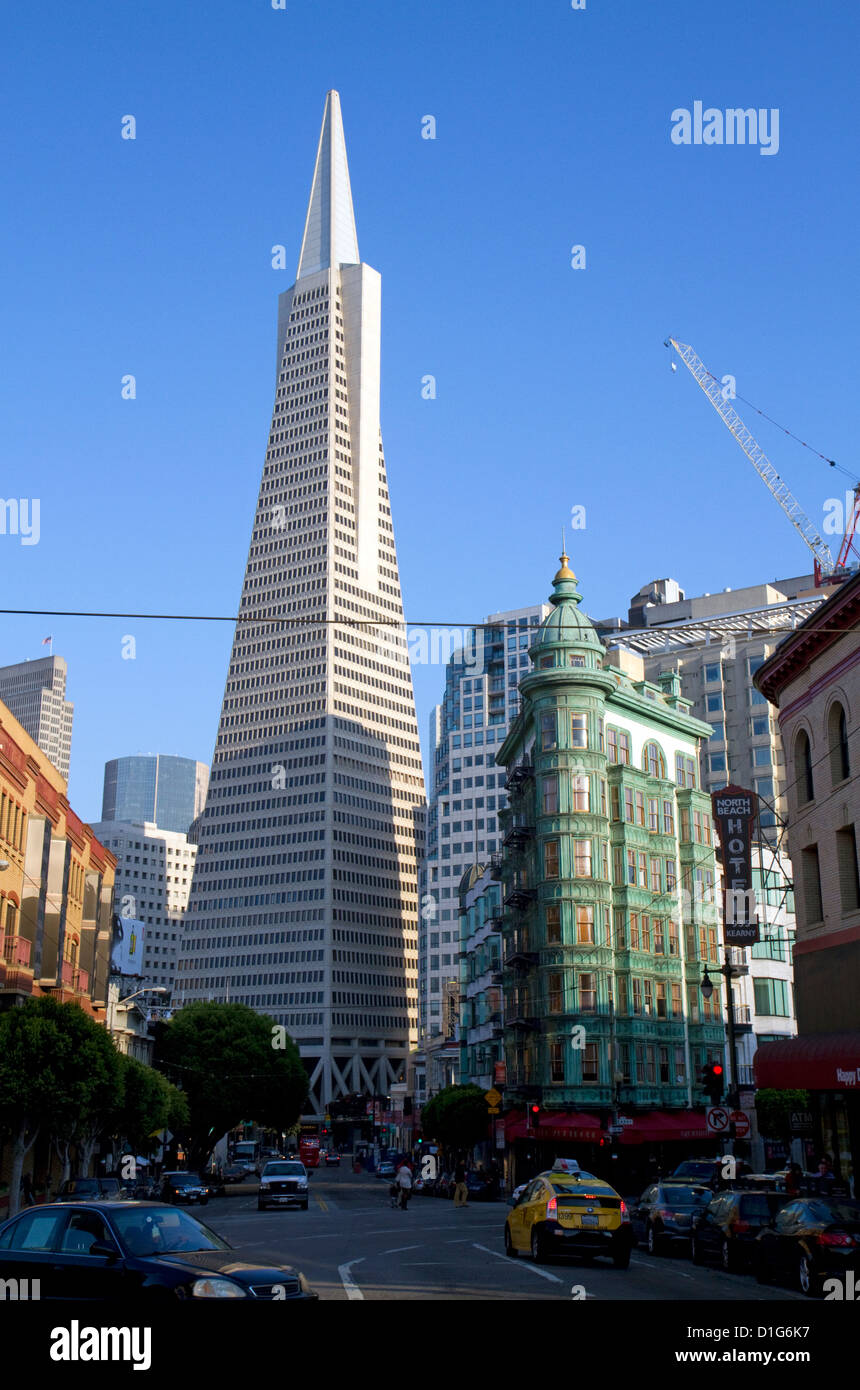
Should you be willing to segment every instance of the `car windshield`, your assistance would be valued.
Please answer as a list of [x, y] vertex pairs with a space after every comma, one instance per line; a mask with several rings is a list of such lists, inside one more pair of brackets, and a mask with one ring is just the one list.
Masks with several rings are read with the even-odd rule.
[[167, 1174], [170, 1183], [174, 1186], [202, 1186], [201, 1180], [198, 1174], [186, 1172]]
[[88, 1195], [99, 1195], [99, 1180], [95, 1178], [71, 1179], [66, 1185], [65, 1190], [69, 1193], [79, 1196]]
[[147, 1206], [125, 1212], [111, 1212], [111, 1218], [123, 1243], [130, 1254], [137, 1256], [158, 1255], [181, 1251], [230, 1250], [230, 1246], [211, 1230], [184, 1212], [173, 1207], [155, 1208]]
[[714, 1170], [714, 1164], [710, 1162], [686, 1162], [679, 1167], [676, 1175], [680, 1177], [711, 1177]]
[[303, 1177], [305, 1174], [304, 1166], [300, 1163], [283, 1161], [285, 1162], [273, 1162], [266, 1165], [263, 1175], [264, 1177], [281, 1176]]
[[680, 1185], [669, 1185], [662, 1189], [662, 1199], [674, 1206], [686, 1206], [697, 1205], [710, 1202], [715, 1194], [708, 1188]]

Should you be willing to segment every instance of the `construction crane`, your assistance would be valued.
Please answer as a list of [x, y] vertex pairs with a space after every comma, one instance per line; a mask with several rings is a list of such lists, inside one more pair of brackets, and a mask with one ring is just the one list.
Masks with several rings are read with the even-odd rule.
[[860, 482], [855, 486], [853, 506], [848, 517], [838, 556], [835, 563], [830, 549], [798, 501], [793, 495], [731, 404], [722, 384], [707, 369], [692, 347], [669, 336], [664, 345], [673, 348], [707, 397], [813, 555], [816, 586], [842, 582], [852, 571], [846, 563], [852, 549], [860, 504]]

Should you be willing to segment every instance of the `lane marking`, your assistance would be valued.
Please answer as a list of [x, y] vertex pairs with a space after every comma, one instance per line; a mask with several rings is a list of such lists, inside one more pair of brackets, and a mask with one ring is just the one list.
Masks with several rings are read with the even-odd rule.
[[415, 1244], [404, 1247], [399, 1247], [376, 1253], [379, 1255], [386, 1255], [394, 1253], [399, 1253], [403, 1251], [420, 1248], [420, 1244]]
[[356, 1264], [364, 1261], [364, 1257], [360, 1257], [338, 1267], [338, 1272], [349, 1300], [357, 1300], [364, 1301], [364, 1296], [361, 1290], [356, 1283], [352, 1276], [351, 1271], [352, 1266]]
[[[540, 1268], [533, 1263], [529, 1263], [520, 1265], [521, 1268], [546, 1279], [560, 1284], [563, 1282], [560, 1278]], [[477, 1243], [473, 1243], [474, 1248], [490, 1254], [497, 1258], [505, 1260], [512, 1268], [512, 1263], [506, 1255], [490, 1249]]]
[[328, 1211], [328, 1207], [325, 1202], [321, 1197], [314, 1197], [323, 1211]]

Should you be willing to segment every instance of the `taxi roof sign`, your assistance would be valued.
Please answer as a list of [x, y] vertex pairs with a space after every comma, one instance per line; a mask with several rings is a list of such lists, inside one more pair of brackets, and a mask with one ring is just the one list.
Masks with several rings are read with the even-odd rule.
[[575, 1159], [567, 1158], [557, 1158], [553, 1165], [552, 1172], [563, 1172], [568, 1174], [577, 1175], [582, 1172], [579, 1164]]

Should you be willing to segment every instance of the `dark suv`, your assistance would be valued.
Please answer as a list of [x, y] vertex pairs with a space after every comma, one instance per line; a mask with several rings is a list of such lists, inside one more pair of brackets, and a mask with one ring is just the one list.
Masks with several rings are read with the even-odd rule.
[[750, 1189], [725, 1192], [716, 1195], [694, 1225], [692, 1236], [692, 1259], [694, 1264], [700, 1265], [710, 1261], [718, 1262], [724, 1271], [728, 1272], [750, 1266], [753, 1257], [754, 1244], [760, 1230], [770, 1225], [778, 1212], [790, 1199], [788, 1194]]

